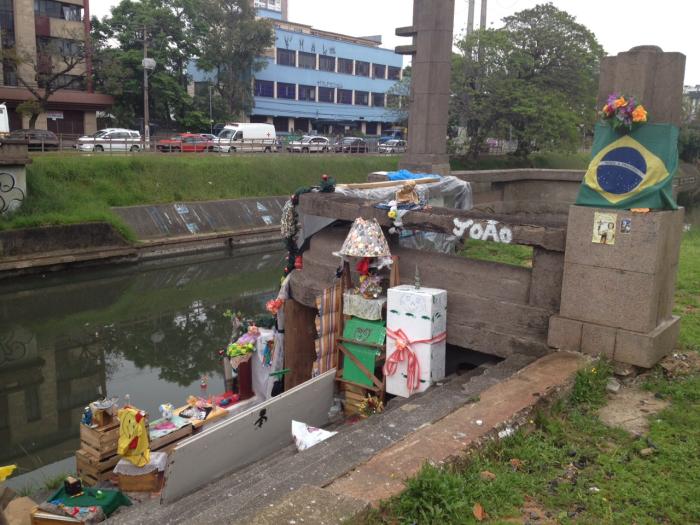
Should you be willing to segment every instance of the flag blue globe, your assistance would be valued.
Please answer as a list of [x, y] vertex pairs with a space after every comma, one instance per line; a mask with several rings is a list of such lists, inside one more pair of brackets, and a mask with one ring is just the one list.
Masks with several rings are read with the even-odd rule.
[[620, 147], [612, 150], [605, 154], [599, 163], [596, 172], [597, 181], [602, 189], [607, 192], [613, 194], [625, 194], [631, 192], [640, 185], [643, 181], [647, 171], [647, 164], [641, 153], [637, 150], [631, 147]]

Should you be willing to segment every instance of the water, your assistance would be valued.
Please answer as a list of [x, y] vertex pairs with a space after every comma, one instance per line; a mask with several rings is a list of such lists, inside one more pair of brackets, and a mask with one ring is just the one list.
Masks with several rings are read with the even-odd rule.
[[[83, 409], [89, 402], [105, 395], [123, 398], [128, 393], [132, 404], [149, 412], [153, 419], [159, 417], [158, 406], [166, 401], [180, 407], [189, 395], [210, 395], [223, 391], [223, 376], [217, 350], [225, 346], [230, 330], [230, 322], [223, 314], [230, 309], [252, 314], [264, 312], [264, 303], [276, 293], [281, 273], [283, 253], [276, 252], [236, 257], [221, 254], [167, 260], [142, 264], [63, 272], [0, 282], [0, 465], [17, 463], [22, 474], [72, 456], [79, 445], [79, 424]], [[64, 472], [73, 470], [70, 462], [60, 462]], [[200, 383], [202, 376], [207, 376], [207, 388], [202, 390]]]

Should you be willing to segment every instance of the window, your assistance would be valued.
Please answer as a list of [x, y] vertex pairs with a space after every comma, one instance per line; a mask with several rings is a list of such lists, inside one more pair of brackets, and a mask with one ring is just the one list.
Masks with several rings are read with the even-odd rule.
[[358, 105], [362, 105], [367, 106], [369, 103], [369, 93], [365, 91], [355, 91], [355, 104]]
[[40, 16], [45, 16], [53, 18], [58, 18], [70, 21], [82, 21], [82, 9], [80, 6], [63, 4], [54, 0], [34, 0], [34, 11]]
[[388, 66], [388, 77], [386, 77], [390, 80], [400, 80], [401, 72], [401, 68], [392, 66]]
[[82, 56], [84, 48], [83, 47], [83, 42], [69, 39], [48, 37], [39, 37], [37, 40], [37, 49], [43, 54], [55, 56], [62, 56], [66, 57], [71, 56]]
[[367, 62], [360, 61], [356, 61], [355, 64], [355, 75], [369, 77], [370, 68], [370, 64]]
[[292, 99], [296, 99], [296, 85], [294, 84], [278, 82], [277, 85], [277, 98]]
[[318, 102], [335, 103], [334, 96], [334, 88], [322, 87], [318, 87]]
[[338, 73], [353, 74], [353, 60], [351, 59], [338, 58]]
[[260, 80], [256, 79], [254, 92], [255, 96], [266, 97], [274, 97], [274, 81]]
[[335, 72], [335, 67], [336, 61], [335, 57], [324, 55], [319, 55], [319, 70], [333, 72]]
[[385, 65], [377, 64], [373, 64], [372, 67], [372, 76], [375, 78], [384, 79], [386, 75], [386, 67]]
[[279, 65], [292, 66], [292, 67], [296, 66], [296, 55], [295, 51], [279, 48], [277, 48], [277, 62]]
[[316, 55], [312, 53], [302, 52], [300, 51], [298, 54], [298, 59], [299, 63], [297, 67], [307, 69], [316, 69]]
[[383, 93], [372, 93], [372, 106], [379, 107], [384, 107], [385, 105], [385, 94]]
[[338, 104], [353, 104], [353, 94], [352, 90], [340, 89], [337, 90]]
[[299, 85], [299, 95], [297, 99], [307, 101], [316, 101], [316, 90], [315, 86]]
[[18, 83], [15, 64], [9, 59], [3, 59], [3, 84], [10, 86], [17, 86]]

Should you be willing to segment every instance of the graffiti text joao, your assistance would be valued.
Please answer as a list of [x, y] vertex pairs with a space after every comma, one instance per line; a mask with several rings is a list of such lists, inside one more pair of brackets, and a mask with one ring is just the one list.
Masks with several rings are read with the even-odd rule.
[[491, 241], [500, 243], [511, 244], [513, 236], [511, 229], [505, 226], [498, 226], [498, 222], [494, 220], [487, 220], [485, 225], [470, 219], [465, 221], [455, 218], [454, 221], [455, 227], [453, 230], [453, 234], [458, 237], [462, 237], [468, 229], [470, 238], [477, 240]]

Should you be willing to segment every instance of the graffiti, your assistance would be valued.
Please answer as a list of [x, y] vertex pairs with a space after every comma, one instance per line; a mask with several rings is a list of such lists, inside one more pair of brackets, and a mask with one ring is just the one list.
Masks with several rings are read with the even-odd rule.
[[461, 238], [468, 229], [470, 239], [487, 241], [491, 241], [499, 243], [509, 244], [512, 242], [513, 236], [511, 229], [505, 226], [498, 226], [498, 222], [494, 220], [487, 220], [485, 225], [470, 219], [465, 221], [455, 218], [453, 222], [455, 226], [453, 230], [454, 235]]
[[14, 176], [7, 172], [0, 172], [0, 214], [3, 214], [14, 211], [20, 207], [25, 195], [24, 191], [16, 185], [16, 181]]
[[0, 365], [10, 364], [10, 363], [24, 359], [29, 356], [29, 346], [33, 339], [31, 335], [27, 340], [22, 340], [16, 333], [13, 328], [11, 331], [0, 334]]

